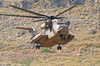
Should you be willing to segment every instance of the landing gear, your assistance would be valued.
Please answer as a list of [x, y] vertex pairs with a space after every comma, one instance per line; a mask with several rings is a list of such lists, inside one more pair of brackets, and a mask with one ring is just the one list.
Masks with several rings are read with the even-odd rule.
[[68, 37], [68, 39], [73, 35], [69, 34]]
[[61, 40], [65, 40], [65, 35], [61, 34], [60, 37]]
[[61, 45], [58, 45], [57, 50], [62, 50], [62, 49]]
[[38, 44], [34, 47], [36, 47], [36, 49], [40, 49], [40, 45]]

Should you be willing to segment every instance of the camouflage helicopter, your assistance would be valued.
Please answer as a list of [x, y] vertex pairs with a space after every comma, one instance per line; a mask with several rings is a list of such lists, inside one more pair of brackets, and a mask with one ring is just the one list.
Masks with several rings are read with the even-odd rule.
[[7, 16], [23, 17], [32, 18], [36, 18], [34, 19], [38, 18], [42, 18], [42, 19], [34, 21], [35, 22], [46, 21], [39, 27], [43, 30], [42, 31], [41, 33], [35, 33], [36, 30], [32, 28], [20, 27], [15, 27], [18, 29], [22, 29], [29, 30], [29, 31], [32, 35], [32, 37], [29, 42], [34, 44], [32, 45], [36, 47], [36, 49], [40, 49], [40, 47], [51, 47], [55, 45], [58, 45], [57, 48], [59, 50], [63, 49], [62, 48], [61, 44], [62, 45], [63, 45], [69, 42], [74, 39], [75, 36], [70, 34], [69, 33], [69, 29], [68, 28], [70, 24], [70, 21], [64, 22], [64, 23], [58, 20], [64, 19], [62, 18], [67, 18], [65, 17], [57, 17], [64, 13], [70, 10], [75, 7], [77, 6], [73, 6], [56, 15], [57, 16], [49, 16], [35, 12], [28, 10], [18, 7], [17, 7], [13, 5], [9, 5], [12, 7], [26, 12], [30, 13], [34, 15], [37, 15], [35, 16], [28, 16], [20, 15], [6, 14], [0, 14], [0, 15]]

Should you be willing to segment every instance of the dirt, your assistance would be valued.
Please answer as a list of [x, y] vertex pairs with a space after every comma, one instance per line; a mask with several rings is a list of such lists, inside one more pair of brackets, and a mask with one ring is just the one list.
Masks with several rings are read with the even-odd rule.
[[[100, 35], [100, 24], [99, 26], [100, 20], [99, 22], [100, 11], [95, 8], [100, 6], [96, 5], [94, 6], [89, 4], [87, 8], [87, 5], [82, 6], [78, 6], [69, 12], [68, 12], [61, 16], [73, 16], [74, 18], [67, 19], [71, 21], [70, 27], [69, 25], [71, 35], [72, 34], [75, 35], [75, 39], [69, 43], [65, 45], [61, 46], [64, 48], [61, 51], [57, 50], [57, 46], [53, 46], [50, 50], [51, 51], [46, 53], [42, 52], [43, 47], [39, 50], [35, 49], [32, 49], [32, 44], [29, 44], [25, 46], [21, 46], [20, 48], [16, 48], [19, 46], [24, 44], [28, 42], [31, 37], [27, 30], [26, 32], [25, 30], [24, 35], [21, 35], [18, 37], [19, 32], [22, 31], [23, 33], [23, 30], [18, 30], [14, 28], [15, 26], [32, 27], [34, 26], [39, 32], [41, 32], [40, 28], [38, 28], [40, 25], [42, 23], [38, 23], [39, 25], [36, 25], [36, 23], [31, 22], [35, 19], [22, 18], [10, 17], [0, 16], [1, 17], [0, 24], [0, 65], [4, 66], [8, 65], [9, 66], [44, 66], [100, 66]], [[54, 13], [54, 12], [51, 8], [49, 11], [50, 13]], [[15, 13], [13, 10], [9, 12]], [[4, 9], [6, 13], [7, 13], [6, 9], [8, 8]], [[2, 10], [0, 10], [1, 14], [2, 12]], [[74, 17], [74, 16], [78, 16], [79, 17]], [[22, 14], [20, 11], [19, 14], [21, 13]], [[22, 13], [25, 14], [27, 13]], [[83, 15], [82, 17], [80, 16]], [[60, 12], [59, 10], [58, 12]], [[28, 13], [27, 15], [29, 15]], [[95, 34], [94, 32], [95, 30]]]

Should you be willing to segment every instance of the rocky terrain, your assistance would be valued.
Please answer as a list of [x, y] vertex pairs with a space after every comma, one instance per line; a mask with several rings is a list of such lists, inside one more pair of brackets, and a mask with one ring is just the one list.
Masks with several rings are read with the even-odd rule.
[[[69, 26], [71, 35], [72, 34], [75, 35], [75, 39], [71, 42], [63, 46], [63, 50], [59, 51], [55, 48], [57, 48], [57, 46], [53, 46], [51, 49], [43, 48], [39, 49], [41, 50], [32, 49], [32, 44], [27, 44], [25, 47], [24, 44], [26, 44], [28, 42], [31, 37], [31, 33], [30, 35], [29, 32], [24, 30], [19, 30], [15, 29], [16, 26], [31, 27], [32, 27], [36, 28], [38, 32], [41, 32], [40, 28], [38, 27], [42, 24], [40, 23], [36, 23], [32, 22], [36, 19], [26, 18], [16, 17], [0, 16], [0, 65], [3, 66], [42, 66], [100, 66], [100, 27], [100, 4], [99, 0], [90, 0], [86, 1], [84, 0], [80, 0], [85, 4], [79, 5], [70, 11], [67, 12], [60, 16], [65, 16], [70, 18], [63, 20], [66, 21], [71, 20], [71, 25]], [[31, 14], [15, 9], [8, 6], [10, 4], [27, 9], [41, 13], [48, 15], [56, 15], [56, 14], [61, 12], [67, 8], [63, 8], [65, 7], [70, 7], [71, 5], [62, 6], [64, 5], [65, 1], [67, 0], [63, 0], [60, 3], [58, 0], [51, 0], [52, 1], [47, 0], [45, 3], [50, 4], [45, 7], [44, 6], [40, 1], [41, 1], [43, 0], [29, 0], [30, 1], [25, 3], [28, 3], [32, 1], [33, 1], [36, 3], [32, 5], [31, 4], [23, 5], [22, 6], [23, 2], [28, 1], [26, 0], [20, 0], [16, 1], [16, 0], [11, 1], [5, 0], [0, 0], [1, 4], [0, 11], [0, 13], [15, 14], [27, 15], [31, 15]], [[62, 4], [64, 4], [63, 5], [58, 6], [58, 4]], [[43, 6], [40, 7], [40, 5], [43, 5]], [[57, 4], [53, 4], [53, 3], [57, 3]], [[75, 0], [76, 3], [77, 0]], [[52, 5], [52, 6], [50, 5], [51, 3]], [[52, 7], [55, 6], [57, 7]], [[57, 2], [58, 1], [59, 3]]]

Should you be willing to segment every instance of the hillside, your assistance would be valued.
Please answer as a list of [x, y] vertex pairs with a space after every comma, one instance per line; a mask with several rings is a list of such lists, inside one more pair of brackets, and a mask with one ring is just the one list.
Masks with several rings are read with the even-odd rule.
[[[57, 45], [48, 50], [50, 50], [50, 52], [43, 52], [43, 48], [39, 49], [41, 50], [32, 49], [32, 44], [29, 44], [25, 46], [22, 45], [27, 43], [31, 37], [31, 36], [28, 31], [22, 30], [18, 30], [13, 27], [19, 26], [28, 27], [33, 27], [37, 29], [37, 31], [41, 32], [40, 28], [38, 28], [41, 24], [42, 23], [37, 23], [39, 24], [32, 22], [36, 19], [15, 17], [0, 16], [0, 63], [1, 65], [20, 66], [34, 66], [32, 65], [41, 66], [100, 66], [100, 4], [99, 0], [93, 0], [92, 2], [87, 2], [84, 0], [85, 5], [79, 5], [75, 8], [70, 11], [67, 12], [60, 16], [64, 16], [69, 17], [66, 21], [70, 20], [71, 21], [71, 25], [69, 26], [71, 35], [72, 34], [75, 35], [75, 39], [71, 42], [63, 46], [63, 50], [59, 51], [56, 49]], [[29, 8], [26, 4], [26, 6], [22, 6], [22, 0], [17, 0], [19, 1], [14, 0], [10, 2], [7, 1], [9, 0], [2, 1], [4, 0], [0, 0], [2, 3], [2, 5], [0, 9], [0, 13], [16, 14], [27, 15], [31, 15], [31, 14], [15, 9], [8, 6], [10, 4], [18, 6], [24, 8], [41, 13], [48, 15], [56, 15], [56, 14], [61, 12], [67, 8], [62, 7], [63, 6], [50, 7], [51, 5], [47, 8], [41, 7], [39, 6], [42, 4], [38, 3], [38, 7], [33, 5], [32, 4]], [[46, 1], [46, 2], [51, 4], [49, 1], [49, 0]], [[53, 1], [58, 1], [56, 0], [50, 0], [54, 3]], [[36, 2], [39, 0], [34, 0]], [[65, 6], [68, 8], [70, 6]], [[63, 0], [61, 1], [65, 2]], [[89, 1], [91, 0], [87, 0]], [[95, 1], [95, 3], [93, 2]]]
[[95, 4], [96, 4], [100, 1], [98, 0], [0, 0], [0, 6], [3, 7], [8, 7], [9, 4], [13, 4], [14, 5], [19, 6], [26, 9], [31, 9], [40, 7], [41, 8], [51, 8], [62, 7], [66, 7], [72, 5], [78, 5], [89, 4], [89, 3], [94, 5]]

